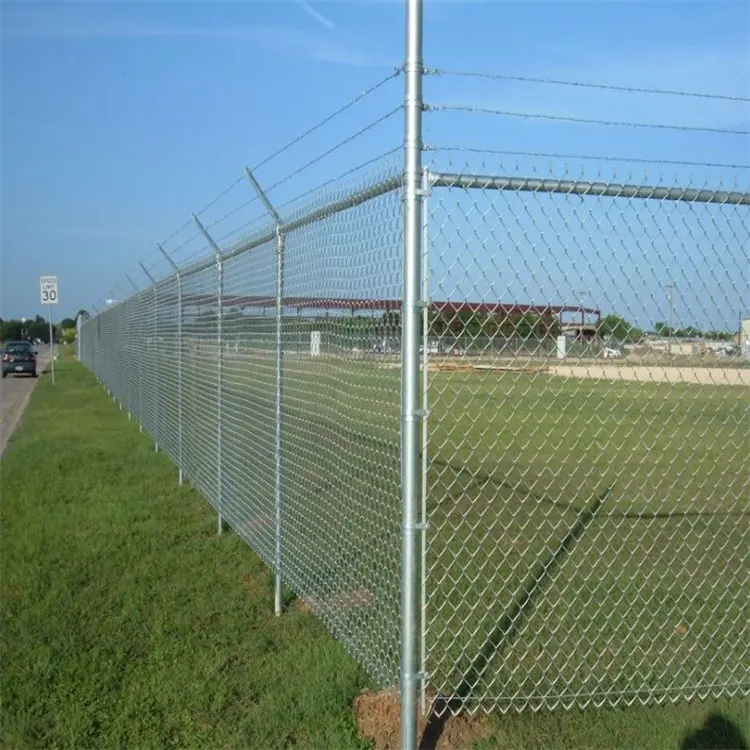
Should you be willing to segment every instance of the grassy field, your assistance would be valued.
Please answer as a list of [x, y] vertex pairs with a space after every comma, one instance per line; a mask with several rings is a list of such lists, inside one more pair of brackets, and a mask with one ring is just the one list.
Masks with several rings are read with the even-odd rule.
[[[750, 608], [743, 587], [748, 565], [747, 473], [741, 467], [747, 452], [750, 393], [743, 387], [595, 381], [516, 372], [430, 372], [426, 488], [425, 638], [430, 687], [441, 694], [463, 693], [466, 704], [501, 707], [589, 705], [616, 691], [632, 701], [650, 697], [667, 700], [679, 690], [712, 695], [722, 684], [748, 683], [747, 649]], [[392, 363], [325, 357], [312, 361], [289, 356], [285, 359], [283, 382], [283, 575], [381, 686], [398, 682], [400, 571], [400, 372]], [[189, 351], [184, 362], [184, 462], [187, 476], [270, 565], [275, 556], [275, 382], [273, 351], [227, 354], [223, 368], [223, 430], [216, 431], [218, 375], [216, 360]], [[158, 382], [172, 408], [162, 410], [162, 425], [175, 413], [176, 375], [171, 367]], [[221, 450], [223, 472], [215, 468]]]
[[1, 627], [2, 747], [11, 748], [209, 747], [213, 748], [360, 747], [350, 709], [351, 700], [368, 684], [365, 674], [312, 616], [291, 610], [282, 618], [272, 616], [272, 580], [268, 570], [239, 537], [229, 534], [217, 537], [215, 515], [195, 491], [177, 486], [173, 464], [163, 455], [153, 453], [152, 443], [125, 417], [80, 365], [61, 361], [54, 390], [46, 376], [40, 381], [21, 425], [2, 461], [2, 540]]
[[[726, 540], [743, 542], [747, 519], [721, 515], [733, 511], [713, 462], [736, 455], [748, 406], [743, 391], [615, 388], [595, 383], [489, 377], [454, 373], [435, 376], [432, 387], [428, 628], [433, 684], [460, 688], [473, 667], [485, 698], [504, 698], [515, 680], [548, 680], [547, 695], [557, 695], [573, 679], [579, 688], [608, 663], [635, 667], [620, 678], [641, 684], [644, 660], [623, 652], [635, 639], [663, 672], [709, 668], [726, 679], [746, 674], [745, 641], [737, 627], [742, 605], [742, 570], [727, 570], [738, 558]], [[313, 617], [293, 609], [279, 620], [271, 617], [271, 575], [237, 535], [215, 536], [215, 516], [194, 491], [176, 486], [174, 467], [76, 364], [62, 362], [55, 391], [44, 378], [2, 466], [3, 744], [9, 747], [67, 746], [358, 747], [350, 703], [369, 680]], [[331, 365], [315, 369], [289, 361], [286, 374], [286, 534], [289, 541], [284, 577], [310, 598], [324, 622], [381, 682], [398, 668], [397, 638], [398, 550], [398, 372]], [[746, 702], [734, 700], [664, 708], [560, 712], [489, 719], [480, 747], [677, 747], [713, 713], [720, 713], [748, 735]], [[271, 539], [272, 527], [248, 523], [272, 511], [272, 370], [232, 365], [224, 376], [233, 436], [222, 446], [229, 461], [223, 488], [226, 515], [246, 540]], [[538, 447], [509, 454], [509, 445], [528, 446], [535, 433], [548, 448], [564, 435], [597, 419], [611, 430], [603, 457], [588, 452], [596, 471], [581, 469], [564, 441], [556, 454], [564, 471], [547, 470]], [[210, 381], [198, 367], [185, 378], [193, 390], [191, 443], [207, 484], [211, 482]], [[587, 510], [591, 516], [555, 561], [553, 585], [537, 574], [532, 605], [516, 607], [513, 628], [503, 623], [539, 558], [554, 553]], [[709, 414], [718, 446], [701, 463], [704, 481], [669, 478], [698, 449], [685, 442]], [[626, 427], [628, 412], [672, 395], [673, 422], [654, 415], [654, 434]], [[641, 441], [662, 436], [671, 452], [658, 472], [630, 454]], [[543, 629], [557, 614], [570, 654], [531, 648], [549, 635]], [[708, 747], [729, 747], [730, 726], [713, 721]], [[665, 630], [638, 631], [637, 607], [645, 608]], [[664, 541], [683, 551], [680, 565], [665, 569]], [[654, 505], [646, 478], [657, 487], [661, 517], [650, 517]], [[706, 545], [687, 549], [679, 539], [697, 533]], [[360, 601], [344, 606], [340, 595], [359, 589]], [[711, 580], [733, 595], [712, 599]], [[590, 505], [604, 486], [608, 494], [594, 514]], [[538, 419], [512, 420], [525, 405]], [[624, 472], [606, 456], [628, 456]], [[458, 409], [453, 392], [474, 397]], [[616, 605], [609, 612], [591, 605], [596, 601]], [[644, 683], [659, 690], [661, 673]], [[691, 591], [676, 585], [705, 581]], [[705, 568], [716, 549], [723, 558]], [[608, 652], [596, 653], [604, 635]], [[684, 515], [701, 507], [707, 516]], [[588, 606], [573, 605], [584, 594]]]

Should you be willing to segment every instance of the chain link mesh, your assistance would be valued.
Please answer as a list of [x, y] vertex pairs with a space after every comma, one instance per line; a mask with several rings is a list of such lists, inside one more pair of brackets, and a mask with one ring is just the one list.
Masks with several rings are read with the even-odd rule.
[[[460, 165], [448, 175], [432, 174], [425, 273], [431, 301], [425, 312], [425, 400], [428, 405], [424, 464], [428, 529], [425, 568], [425, 668], [429, 676], [428, 693], [438, 711], [532, 709], [646, 702], [746, 693], [750, 688], [748, 640], [748, 449], [750, 434], [750, 364], [731, 343], [698, 344], [693, 330], [737, 332], [739, 311], [748, 309], [749, 193], [685, 198], [693, 185], [675, 185], [666, 199], [627, 198], [614, 176], [597, 190], [558, 171], [512, 182], [502, 168], [478, 179], [469, 165]], [[681, 338], [646, 336], [644, 332], [671, 318]]]
[[[313, 203], [290, 205], [279, 230], [267, 224], [251, 238], [212, 260], [204, 250], [194, 253], [200, 260], [81, 324], [81, 357], [121, 404], [179, 467], [182, 475], [214, 506], [221, 516], [294, 591], [303, 605], [312, 609], [382, 685], [397, 685], [399, 668], [400, 522], [400, 373], [398, 309], [401, 286], [402, 218], [399, 169], [381, 168], [369, 178], [319, 193]], [[277, 326], [277, 293], [281, 290], [281, 326]], [[284, 264], [277, 265], [280, 246]]]
[[[722, 194], [709, 177], [650, 182], [593, 161], [544, 170], [530, 158], [478, 172], [468, 163], [428, 173], [425, 217], [422, 471], [421, 650], [425, 692], [436, 711], [533, 709], [647, 702], [748, 693], [748, 471], [750, 365], [729, 342], [700, 344], [695, 332], [735, 332], [739, 313], [748, 308], [749, 185], [734, 183]], [[398, 684], [401, 517], [400, 371], [403, 228], [399, 170], [395, 167], [349, 189], [337, 185], [311, 203], [285, 209], [281, 227], [265, 222], [253, 236], [214, 259], [206, 246], [191, 255], [201, 260], [81, 324], [81, 358], [199, 491], [385, 688]], [[668, 337], [645, 335], [656, 326]]]

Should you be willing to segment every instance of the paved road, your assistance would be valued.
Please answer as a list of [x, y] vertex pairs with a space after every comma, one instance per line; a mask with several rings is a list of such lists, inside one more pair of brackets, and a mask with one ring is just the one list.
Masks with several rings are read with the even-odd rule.
[[[0, 380], [0, 457], [4, 452], [7, 444], [22, 414], [32, 390], [38, 380], [26, 375], [20, 376], [9, 375], [5, 378]], [[41, 345], [39, 349], [38, 362], [38, 371], [41, 377], [49, 377], [49, 373], [42, 374], [49, 361], [50, 355], [49, 347]]]

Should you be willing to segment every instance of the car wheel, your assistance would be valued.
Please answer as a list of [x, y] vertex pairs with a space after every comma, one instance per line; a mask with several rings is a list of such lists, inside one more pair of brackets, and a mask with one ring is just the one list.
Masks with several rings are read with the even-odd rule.
[[38, 376], [37, 372], [36, 370], [32, 372], [32, 376], [33, 378], [37, 378]]
[[4, 371], [2, 373], [2, 378], [6, 378], [8, 373]]

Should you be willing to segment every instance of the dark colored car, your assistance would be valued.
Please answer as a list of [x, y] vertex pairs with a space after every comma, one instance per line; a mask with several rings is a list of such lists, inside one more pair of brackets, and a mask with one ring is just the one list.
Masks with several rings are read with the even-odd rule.
[[10, 341], [6, 343], [2, 353], [2, 377], [5, 378], [9, 373], [14, 374], [29, 374], [33, 377], [37, 377], [37, 359], [35, 353], [33, 344], [25, 341]]

